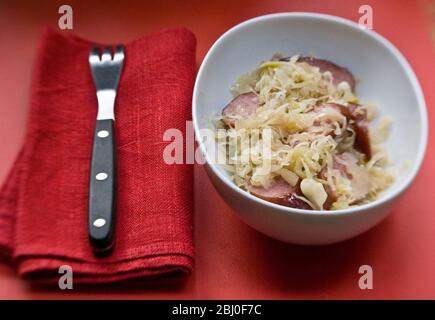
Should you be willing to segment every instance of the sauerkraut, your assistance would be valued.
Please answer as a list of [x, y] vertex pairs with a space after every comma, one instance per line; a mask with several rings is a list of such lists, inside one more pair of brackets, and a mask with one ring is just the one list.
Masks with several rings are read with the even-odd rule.
[[284, 61], [277, 54], [273, 58], [260, 64], [258, 68], [241, 76], [230, 89], [235, 97], [245, 94], [245, 100], [250, 96], [253, 103], [259, 103], [253, 112], [251, 106], [231, 106], [231, 112], [224, 113], [216, 127], [219, 132], [216, 137], [219, 150], [224, 153], [226, 161], [225, 167], [230, 173], [235, 184], [249, 192], [251, 185], [258, 190], [272, 188], [277, 179], [283, 179], [292, 191], [293, 195], [315, 210], [337, 210], [363, 204], [372, 201], [394, 181], [386, 152], [382, 144], [387, 136], [390, 124], [387, 119], [381, 120], [378, 128], [368, 129], [365, 124], [373, 121], [377, 114], [375, 105], [363, 104], [347, 82], [334, 83], [334, 74], [328, 71], [322, 72], [319, 67], [299, 61], [300, 56], [294, 56]]

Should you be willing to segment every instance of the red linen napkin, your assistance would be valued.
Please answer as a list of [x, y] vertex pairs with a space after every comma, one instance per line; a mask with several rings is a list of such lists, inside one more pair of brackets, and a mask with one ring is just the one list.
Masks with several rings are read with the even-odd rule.
[[40, 281], [57, 282], [59, 276], [58, 269], [62, 264], [72, 266], [75, 283], [94, 283], [113, 282], [131, 278], [190, 273], [193, 261], [192, 221], [193, 199], [193, 169], [191, 165], [166, 165], [163, 160], [163, 150], [166, 145], [162, 138], [166, 129], [176, 128], [185, 134], [186, 120], [190, 119], [191, 96], [195, 74], [195, 36], [185, 29], [168, 29], [129, 43], [125, 47], [126, 58], [115, 107], [118, 168], [118, 181], [116, 233], [116, 244], [112, 255], [102, 258], [95, 258], [88, 243], [87, 224], [88, 180], [92, 141], [97, 109], [97, 102], [88, 62], [88, 54], [93, 44], [73, 36], [64, 36], [50, 30], [44, 32], [37, 59], [32, 90], [31, 109], [24, 146], [0, 192], [0, 256], [16, 264], [19, 274]]

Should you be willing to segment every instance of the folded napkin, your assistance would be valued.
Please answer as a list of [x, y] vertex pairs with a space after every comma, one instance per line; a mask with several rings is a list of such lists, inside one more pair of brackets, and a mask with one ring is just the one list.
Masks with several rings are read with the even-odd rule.
[[0, 256], [15, 264], [20, 275], [42, 282], [57, 282], [59, 277], [58, 268], [64, 264], [72, 267], [75, 283], [104, 283], [136, 278], [187, 274], [191, 272], [194, 253], [192, 235], [193, 185], [193, 169], [191, 165], [167, 165], [163, 160], [163, 150], [167, 144], [162, 138], [166, 129], [176, 128], [185, 134], [186, 122], [191, 117], [190, 106], [196, 69], [195, 56], [196, 39], [190, 31], [183, 29], [167, 29], [132, 42], [125, 46], [126, 57], [123, 74], [119, 85], [115, 113], [118, 166], [118, 182], [115, 248], [110, 256], [99, 258], [93, 256], [88, 240], [87, 225], [88, 184], [91, 149], [97, 109], [97, 100], [88, 62], [88, 54], [93, 44], [73, 36], [63, 36], [51, 30], [44, 31], [34, 73], [30, 113], [24, 146], [0, 192]]

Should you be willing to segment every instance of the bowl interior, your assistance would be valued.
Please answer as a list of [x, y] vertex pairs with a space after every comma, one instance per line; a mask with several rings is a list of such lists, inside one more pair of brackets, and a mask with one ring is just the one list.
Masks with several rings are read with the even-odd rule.
[[[229, 88], [241, 74], [253, 69], [263, 60], [270, 58], [274, 53], [279, 52], [287, 56], [295, 54], [310, 55], [329, 60], [347, 68], [352, 72], [357, 80], [357, 93], [363, 102], [371, 102], [377, 105], [380, 117], [387, 115], [392, 119], [392, 128], [386, 146], [395, 171], [397, 175], [394, 185], [382, 194], [381, 198], [394, 194], [401, 190], [410, 182], [417, 171], [424, 153], [426, 141], [426, 114], [424, 102], [419, 85], [412, 71], [400, 53], [388, 42], [376, 34], [360, 29], [355, 23], [329, 16], [313, 14], [279, 14], [257, 18], [246, 22], [232, 29], [219, 39], [212, 48], [202, 64], [195, 87], [193, 103], [193, 115], [196, 129], [210, 128], [210, 122], [232, 98]], [[227, 172], [219, 166], [212, 164], [213, 169], [219, 171], [219, 175], [229, 179]]]

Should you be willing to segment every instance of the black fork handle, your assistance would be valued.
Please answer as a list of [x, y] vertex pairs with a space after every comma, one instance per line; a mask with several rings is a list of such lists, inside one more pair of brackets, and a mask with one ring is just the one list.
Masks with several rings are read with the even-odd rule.
[[114, 130], [114, 119], [106, 119], [104, 120], [97, 120], [94, 134], [89, 187], [88, 228], [89, 239], [93, 249], [96, 254], [108, 253], [112, 248], [114, 244], [114, 226], [116, 199], [116, 150]]

